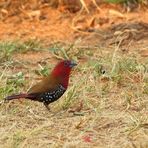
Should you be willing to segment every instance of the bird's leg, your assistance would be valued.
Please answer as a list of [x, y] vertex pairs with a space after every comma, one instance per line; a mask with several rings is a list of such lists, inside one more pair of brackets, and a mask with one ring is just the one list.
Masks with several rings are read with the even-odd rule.
[[47, 103], [44, 103], [44, 106], [48, 109], [46, 110], [50, 111], [50, 109]]

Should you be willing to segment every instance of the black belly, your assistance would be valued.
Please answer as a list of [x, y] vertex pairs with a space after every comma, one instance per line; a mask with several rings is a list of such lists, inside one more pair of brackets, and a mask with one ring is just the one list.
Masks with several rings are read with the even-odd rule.
[[53, 91], [46, 92], [37, 94], [33, 94], [34, 96], [34, 98], [29, 98], [32, 100], [33, 100], [45, 103], [45, 104], [49, 104], [57, 100], [63, 95], [66, 90], [65, 88], [60, 85], [61, 86], [57, 87], [58, 88]]

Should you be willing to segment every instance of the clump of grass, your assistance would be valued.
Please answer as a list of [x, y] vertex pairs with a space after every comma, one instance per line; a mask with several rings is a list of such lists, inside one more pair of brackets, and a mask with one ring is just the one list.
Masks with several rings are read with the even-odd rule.
[[38, 51], [43, 49], [43, 47], [40, 41], [36, 40], [29, 39], [29, 40], [24, 41], [24, 42], [16, 40], [17, 41], [1, 41], [0, 44], [0, 60], [1, 62], [5, 61], [10, 60], [10, 59], [12, 55], [12, 54], [17, 53], [24, 53], [30, 51]]
[[147, 4], [147, 0], [105, 0], [106, 2], [111, 3], [116, 3], [114, 4], [119, 3], [130, 3], [128, 2], [133, 3], [137, 3], [141, 4], [139, 3], [143, 4]]
[[35, 73], [38, 75], [43, 76], [47, 76], [49, 73], [49, 69], [50, 69], [48, 65], [47, 67], [47, 65], [43, 67], [42, 65], [39, 65], [40, 69], [35, 70]]
[[23, 72], [19, 72], [13, 75], [8, 79], [7, 80], [7, 84], [9, 85], [13, 85], [14, 88], [21, 87], [24, 85], [24, 73]]
[[16, 148], [19, 147], [20, 143], [25, 139], [27, 138], [20, 132], [16, 132], [13, 136], [12, 139], [12, 145], [11, 143], [12, 147]]
[[122, 3], [128, 1], [126, 0], [105, 0], [105, 2], [112, 3]]
[[93, 53], [88, 50], [90, 48], [85, 49], [77, 47], [77, 42], [75, 43], [66, 45], [58, 44], [58, 43], [53, 45], [48, 48], [50, 52], [51, 51], [53, 55], [54, 56], [59, 59], [72, 59], [77, 61], [78, 59], [82, 57], [86, 56], [90, 55], [89, 56], [91, 55], [88, 54]]
[[76, 95], [76, 90], [74, 86], [69, 92], [68, 90], [67, 97], [65, 99], [63, 104], [62, 105], [62, 109], [64, 109], [64, 110], [69, 108], [69, 107], [74, 101], [77, 96]]
[[25, 80], [24, 75], [24, 74], [23, 72], [19, 72], [15, 74], [6, 78], [7, 77], [3, 76], [1, 77], [1, 81], [2, 83], [0, 85], [0, 97], [1, 99], [4, 98], [5, 95], [8, 94], [20, 91], [20, 87], [24, 87]]

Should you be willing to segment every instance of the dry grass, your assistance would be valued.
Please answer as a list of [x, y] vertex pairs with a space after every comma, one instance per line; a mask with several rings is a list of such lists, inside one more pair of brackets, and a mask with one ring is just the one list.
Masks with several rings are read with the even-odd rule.
[[[78, 48], [77, 45], [72, 45], [62, 48], [56, 45], [57, 46], [50, 47], [49, 53], [52, 59], [63, 58], [69, 57], [69, 58], [77, 60], [79, 64], [72, 74], [69, 88], [65, 95], [58, 101], [50, 105], [52, 112], [48, 112], [41, 103], [24, 100], [21, 102], [16, 100], [8, 103], [1, 103], [0, 110], [0, 146], [5, 148], [10, 147], [21, 147], [19, 148], [28, 147], [54, 147], [64, 147], [68, 148], [75, 147], [85, 148], [90, 147], [104, 148], [111, 147], [125, 147], [144, 148], [148, 147], [148, 102], [147, 98], [148, 90], [148, 63], [147, 59], [141, 58], [138, 54], [136, 49], [132, 52], [124, 53], [120, 50], [120, 46], [116, 45], [115, 47], [106, 48], [100, 47], [89, 49]], [[17, 56], [12, 53], [17, 51], [12, 51], [6, 61], [2, 60], [0, 66], [0, 95], [1, 99], [7, 95], [15, 92], [27, 90], [34, 82], [36, 77], [40, 77], [36, 74], [47, 74], [47, 69], [52, 67], [56, 63], [54, 59], [52, 66], [48, 64], [50, 63], [42, 56], [45, 51], [40, 53], [42, 60], [36, 61], [28, 61], [18, 62]], [[35, 58], [37, 51], [35, 51], [32, 53]], [[30, 56], [31, 52], [27, 51], [26, 55]], [[21, 67], [21, 74], [19, 71]]]

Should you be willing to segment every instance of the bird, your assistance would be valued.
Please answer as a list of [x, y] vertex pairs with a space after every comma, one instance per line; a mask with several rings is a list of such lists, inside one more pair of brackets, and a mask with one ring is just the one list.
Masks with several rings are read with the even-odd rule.
[[49, 75], [45, 77], [39, 82], [35, 84], [35, 85], [31, 87], [27, 93], [24, 93], [16, 94], [8, 96], [3, 100], [8, 101], [10, 101], [11, 100], [23, 98], [32, 100], [42, 102], [47, 109], [50, 110], [49, 106], [48, 105], [53, 102], [57, 100], [64, 94], [68, 87], [70, 75], [73, 68], [73, 67], [77, 65], [77, 63], [71, 60], [61, 60], [53, 69]]

